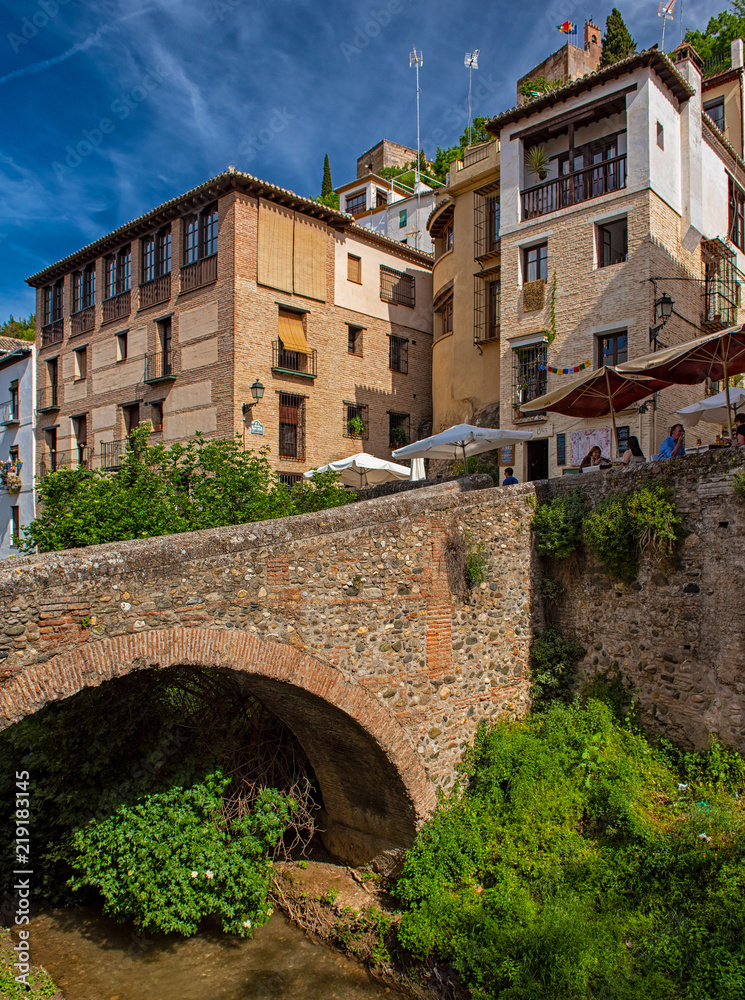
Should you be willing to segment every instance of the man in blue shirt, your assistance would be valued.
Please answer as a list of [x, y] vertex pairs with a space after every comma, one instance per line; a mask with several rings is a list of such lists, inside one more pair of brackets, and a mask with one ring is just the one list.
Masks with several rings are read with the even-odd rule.
[[518, 484], [518, 479], [514, 476], [513, 472], [514, 472], [513, 468], [509, 467], [505, 469], [505, 477], [502, 484], [504, 486]]
[[685, 457], [686, 454], [684, 446], [684, 428], [682, 424], [678, 423], [671, 428], [670, 436], [664, 439], [660, 447], [658, 455], [658, 459], [664, 459], [676, 457]]

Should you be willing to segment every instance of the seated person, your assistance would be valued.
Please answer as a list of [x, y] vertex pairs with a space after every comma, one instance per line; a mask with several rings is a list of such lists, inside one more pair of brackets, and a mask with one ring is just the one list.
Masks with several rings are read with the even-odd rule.
[[738, 445], [745, 445], [745, 413], [740, 413], [736, 415], [737, 425], [734, 434], [734, 443]]
[[676, 457], [685, 457], [684, 436], [684, 428], [682, 424], [678, 423], [671, 427], [669, 436], [662, 441], [657, 458], [661, 460]]
[[580, 470], [593, 466], [596, 467], [606, 467], [610, 465], [609, 460], [603, 457], [599, 446], [593, 446], [580, 464]]
[[509, 467], [505, 469], [505, 476], [502, 485], [505, 486], [516, 484], [518, 484], [518, 479], [514, 476], [514, 472], [513, 468]]
[[623, 465], [627, 467], [643, 464], [646, 460], [636, 436], [630, 436], [627, 440], [627, 446], [622, 458]]

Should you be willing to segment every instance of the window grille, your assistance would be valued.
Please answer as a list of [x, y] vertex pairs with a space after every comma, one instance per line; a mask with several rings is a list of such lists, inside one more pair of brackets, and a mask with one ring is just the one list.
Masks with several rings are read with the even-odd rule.
[[303, 475], [299, 473], [285, 473], [279, 472], [279, 480], [281, 484], [289, 490], [293, 489], [297, 485], [303, 483]]
[[493, 184], [474, 193], [474, 226], [475, 240], [474, 257], [478, 259], [495, 251], [499, 247], [500, 215], [499, 184]]
[[705, 269], [704, 290], [704, 313], [702, 317], [702, 325], [722, 329], [737, 324], [737, 310], [739, 303], [739, 284], [736, 277], [735, 254], [728, 257], [704, 258]]
[[410, 443], [410, 415], [405, 413], [401, 413], [389, 411], [389, 446], [394, 449], [402, 447]]
[[[343, 436], [349, 438], [356, 438], [369, 439], [369, 410], [368, 405], [348, 402], [344, 402], [343, 407]], [[358, 429], [360, 420], [363, 428], [362, 433]]]
[[381, 264], [380, 271], [380, 300], [401, 304], [411, 307], [415, 306], [415, 280], [413, 276]]
[[272, 342], [272, 369], [279, 371], [288, 371], [315, 377], [317, 373], [317, 352], [314, 348], [310, 354], [303, 352], [286, 349], [281, 339]]
[[408, 339], [390, 335], [389, 338], [389, 369], [405, 374], [408, 373]]
[[513, 399], [517, 407], [539, 397], [547, 391], [547, 372], [545, 368], [547, 361], [547, 345], [545, 341], [527, 346], [513, 349]]
[[478, 343], [498, 339], [500, 331], [501, 287], [498, 274], [490, 276], [474, 275], [474, 343]]
[[305, 396], [285, 393], [279, 393], [279, 453], [280, 457], [303, 461], [305, 457]]

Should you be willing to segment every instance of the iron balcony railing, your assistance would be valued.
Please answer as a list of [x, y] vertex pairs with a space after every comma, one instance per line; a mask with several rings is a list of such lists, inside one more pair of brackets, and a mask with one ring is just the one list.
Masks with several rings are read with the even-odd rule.
[[81, 468], [90, 468], [93, 455], [93, 447], [81, 445], [74, 449], [61, 451], [53, 451], [41, 456], [39, 469], [41, 477], [61, 469], [75, 470]]
[[170, 299], [171, 295], [171, 276], [170, 273], [157, 277], [140, 285], [140, 308], [145, 308]]
[[290, 372], [311, 378], [315, 378], [317, 374], [317, 353], [314, 348], [310, 354], [285, 349], [281, 341], [277, 340], [272, 342], [272, 370]]
[[566, 207], [591, 200], [626, 187], [627, 170], [626, 165], [627, 158], [625, 154], [598, 163], [566, 175], [547, 181], [521, 192], [522, 214], [523, 221], [545, 215]]
[[705, 79], [725, 71], [730, 68], [732, 63], [730, 50], [713, 56], [703, 61], [702, 76]]
[[71, 335], [76, 335], [92, 331], [95, 326], [95, 306], [89, 306], [71, 315]]
[[415, 280], [413, 276], [381, 264], [380, 271], [380, 296], [381, 300], [411, 307], [415, 306]]
[[120, 467], [122, 458], [126, 451], [127, 443], [127, 439], [121, 439], [108, 442], [100, 442], [100, 467], [105, 470], [112, 470]]
[[131, 308], [131, 292], [127, 290], [103, 300], [103, 322], [107, 323], [130, 314]]
[[462, 165], [461, 169], [465, 169], [487, 158], [488, 158], [493, 139], [486, 142], [466, 149], [463, 156]]
[[151, 353], [145, 355], [144, 378], [144, 382], [151, 383], [173, 379], [175, 378], [175, 374], [173, 364], [174, 358], [172, 349], [161, 350]]
[[181, 269], [181, 292], [187, 291], [217, 281], [217, 253], [213, 255], [185, 265]]
[[42, 327], [41, 334], [41, 347], [44, 348], [62, 342], [64, 334], [64, 320], [60, 318], [49, 323]]
[[51, 410], [58, 409], [61, 403], [61, 386], [56, 383], [39, 390], [37, 396], [37, 410], [42, 412]]
[[0, 404], [0, 425], [8, 426], [19, 422], [18, 403], [12, 399]]

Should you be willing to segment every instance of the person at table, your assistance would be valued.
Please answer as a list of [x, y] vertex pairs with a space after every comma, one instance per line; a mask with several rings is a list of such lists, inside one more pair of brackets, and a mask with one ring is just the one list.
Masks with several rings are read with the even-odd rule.
[[505, 469], [505, 476], [503, 481], [502, 486], [507, 486], [511, 485], [518, 484], [518, 479], [514, 476], [514, 472], [513, 468], [509, 467]]
[[678, 457], [685, 457], [686, 454], [684, 444], [684, 428], [682, 424], [678, 423], [671, 427], [669, 436], [663, 440], [657, 457], [661, 460], [664, 459]]
[[736, 415], [737, 425], [734, 434], [734, 443], [741, 445], [745, 445], [745, 413], [740, 413]]
[[622, 464], [627, 467], [631, 467], [637, 465], [644, 464], [646, 460], [636, 436], [630, 436], [627, 440], [627, 446], [622, 458]]
[[580, 470], [593, 466], [609, 465], [609, 461], [602, 456], [602, 452], [599, 446], [593, 446], [582, 461], [580, 465]]

